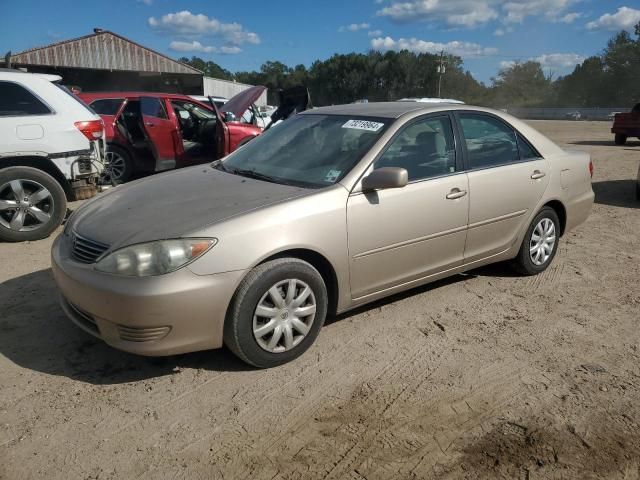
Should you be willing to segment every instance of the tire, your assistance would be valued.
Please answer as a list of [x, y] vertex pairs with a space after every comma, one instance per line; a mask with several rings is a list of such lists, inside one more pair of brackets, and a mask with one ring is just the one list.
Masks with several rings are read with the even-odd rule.
[[623, 134], [615, 134], [615, 138], [614, 140], [616, 145], [623, 145], [625, 144], [627, 140], [627, 136]]
[[[256, 267], [243, 279], [236, 292], [230, 306], [224, 328], [224, 343], [235, 355], [248, 364], [260, 368], [270, 368], [292, 361], [306, 351], [315, 340], [326, 318], [328, 301], [326, 285], [320, 273], [309, 263], [295, 258], [283, 258], [270, 261]], [[271, 292], [275, 287], [282, 301], [279, 307]], [[295, 281], [291, 302], [288, 297], [291, 281]], [[315, 304], [315, 313], [311, 315], [294, 315], [295, 312], [311, 313]], [[257, 314], [258, 307], [268, 315], [263, 317]], [[279, 335], [273, 347], [269, 350], [277, 331]], [[306, 298], [303, 294], [308, 286], [311, 292]], [[263, 336], [253, 331], [262, 327]]]
[[[514, 261], [514, 266], [519, 273], [530, 276], [538, 274], [546, 270], [553, 260], [557, 252], [560, 234], [560, 225], [558, 216], [554, 209], [550, 207], [544, 207], [535, 217], [528, 228], [517, 256]], [[553, 232], [548, 234], [544, 233], [546, 225], [547, 227], [551, 221], [553, 227]], [[537, 241], [534, 236], [534, 231], [537, 237], [541, 228], [543, 232], [541, 240]], [[553, 243], [551, 246], [549, 240], [544, 241], [545, 238], [549, 239], [553, 236]], [[531, 250], [537, 246], [539, 247], [534, 254]], [[540, 250], [540, 254], [536, 253]]]
[[0, 170], [0, 240], [13, 242], [30, 241], [37, 240], [48, 237], [62, 222], [66, 213], [67, 201], [63, 188], [52, 176], [38, 169], [30, 167], [10, 167]]
[[[131, 179], [135, 169], [133, 159], [127, 150], [119, 146], [110, 144], [107, 147], [105, 155], [109, 163], [106, 174], [108, 181], [113, 181], [117, 183], [123, 183]], [[112, 167], [110, 162], [114, 162]]]

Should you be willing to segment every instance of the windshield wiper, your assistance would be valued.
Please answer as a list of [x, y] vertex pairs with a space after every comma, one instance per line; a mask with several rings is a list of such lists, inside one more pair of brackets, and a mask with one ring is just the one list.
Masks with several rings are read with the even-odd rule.
[[219, 159], [214, 161], [209, 165], [213, 168], [226, 172], [232, 172], [224, 165], [223, 161]]
[[254, 170], [246, 169], [232, 168], [224, 167], [227, 172], [245, 177], [252, 178], [269, 182], [274, 183], [287, 183], [286, 181], [280, 178], [260, 173]]

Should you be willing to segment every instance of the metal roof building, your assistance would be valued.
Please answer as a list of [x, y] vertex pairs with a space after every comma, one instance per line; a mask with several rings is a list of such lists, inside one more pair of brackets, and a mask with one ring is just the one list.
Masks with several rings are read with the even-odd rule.
[[11, 66], [25, 69], [30, 72], [61, 74], [64, 85], [79, 86], [83, 91], [118, 90], [159, 91], [174, 93], [203, 94], [203, 74], [198, 70], [107, 30], [94, 29], [94, 33], [89, 35], [27, 50], [10, 56]]

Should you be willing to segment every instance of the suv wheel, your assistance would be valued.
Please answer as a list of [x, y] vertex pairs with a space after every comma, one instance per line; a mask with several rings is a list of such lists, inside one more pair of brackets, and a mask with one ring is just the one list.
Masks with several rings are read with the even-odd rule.
[[559, 225], [559, 220], [555, 210], [550, 207], [544, 207], [535, 217], [528, 229], [522, 244], [518, 255], [515, 260], [515, 266], [518, 271], [525, 275], [535, 275], [542, 272], [548, 268], [556, 254], [558, 247], [560, 230]]
[[260, 368], [274, 367], [288, 362], [298, 357], [311, 346], [324, 323], [327, 311], [327, 291], [322, 276], [311, 264], [295, 258], [283, 258], [267, 262], [253, 269], [241, 283], [234, 297], [224, 328], [224, 340], [226, 345], [234, 354], [247, 363]]
[[105, 155], [107, 166], [105, 174], [108, 176], [108, 180], [118, 183], [123, 183], [129, 180], [133, 173], [134, 168], [132, 159], [128, 152], [122, 148], [114, 145], [108, 145]]
[[10, 167], [0, 171], [0, 240], [17, 242], [22, 241], [38, 240], [49, 236], [63, 221], [66, 210], [66, 197], [62, 186], [52, 177], [43, 171], [29, 167]]
[[615, 134], [615, 140], [614, 140], [616, 145], [623, 145], [625, 144], [627, 140], [627, 136], [623, 134]]

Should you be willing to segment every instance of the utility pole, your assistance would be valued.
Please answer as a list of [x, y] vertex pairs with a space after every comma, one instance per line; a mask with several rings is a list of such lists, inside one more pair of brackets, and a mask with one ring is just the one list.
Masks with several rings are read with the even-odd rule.
[[441, 51], [441, 53], [439, 63], [437, 67], [437, 73], [439, 74], [438, 89], [438, 98], [441, 98], [441, 89], [442, 77], [445, 72], [446, 72], [446, 68], [444, 58], [444, 51]]

